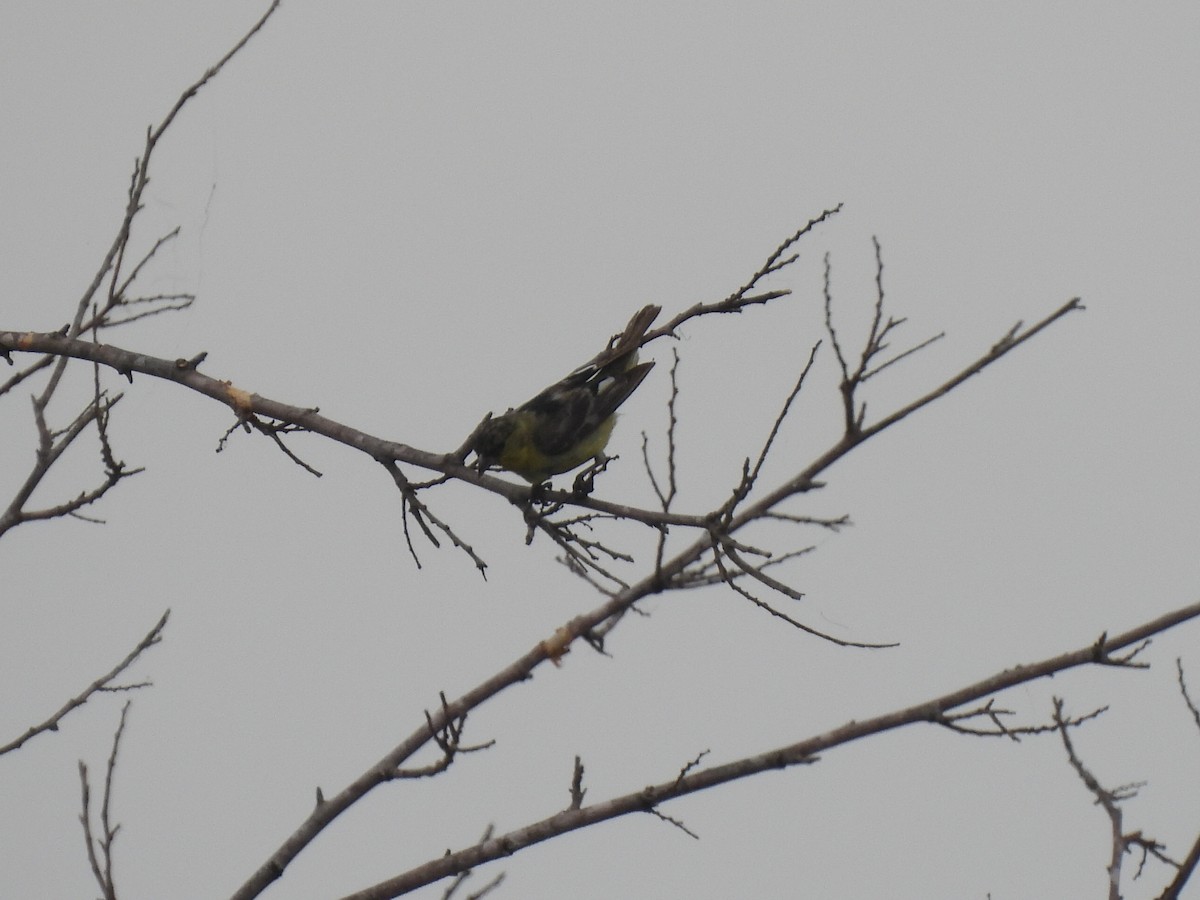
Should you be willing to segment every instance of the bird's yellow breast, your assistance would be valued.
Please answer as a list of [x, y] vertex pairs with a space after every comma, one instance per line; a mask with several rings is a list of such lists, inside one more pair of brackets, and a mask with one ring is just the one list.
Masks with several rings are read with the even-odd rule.
[[532, 414], [517, 415], [516, 424], [506, 441], [498, 459], [500, 466], [519, 475], [532, 483], [539, 483], [554, 475], [564, 473], [600, 455], [606, 446], [615, 425], [615, 414], [602, 421], [598, 426], [563, 453], [551, 455], [540, 451], [533, 440], [531, 429], [535, 423]]

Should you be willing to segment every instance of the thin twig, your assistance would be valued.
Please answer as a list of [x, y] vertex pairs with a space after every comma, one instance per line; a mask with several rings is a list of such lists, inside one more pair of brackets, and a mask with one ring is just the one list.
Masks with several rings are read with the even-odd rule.
[[132, 701], [127, 701], [123, 707], [106, 768], [105, 784], [100, 813], [100, 836], [93, 835], [90, 805], [90, 787], [87, 766], [81, 759], [78, 764], [82, 794], [82, 809], [80, 818], [84, 833], [88, 859], [95, 879], [102, 892], [104, 900], [117, 900], [114, 871], [114, 844], [121, 826], [112, 824], [111, 807], [114, 790], [114, 780], [120, 745]]
[[57, 732], [61, 722], [66, 716], [86, 703], [96, 693], [129, 691], [151, 686], [151, 682], [145, 681], [127, 685], [113, 685], [114, 680], [123, 673], [146, 651], [160, 642], [170, 615], [168, 608], [153, 627], [126, 656], [123, 660], [106, 673], [95, 680], [81, 692], [67, 701], [61, 708], [44, 721], [31, 727], [19, 737], [0, 747], [0, 755], [17, 749], [37, 735], [48, 732]]

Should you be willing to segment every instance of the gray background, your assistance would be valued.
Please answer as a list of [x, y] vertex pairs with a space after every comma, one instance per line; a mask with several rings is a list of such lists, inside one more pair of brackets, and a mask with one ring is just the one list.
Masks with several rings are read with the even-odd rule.
[[[842, 335], [861, 334], [873, 295], [873, 234], [883, 242], [889, 303], [913, 342], [945, 329], [950, 337], [871, 387], [870, 410], [879, 414], [939, 383], [1008, 331], [1080, 294], [1089, 306], [944, 401], [848, 458], [795, 511], [855, 518], [844, 535], [799, 535], [820, 548], [787, 572], [807, 598], [797, 615], [848, 640], [900, 640], [896, 651], [841, 650], [797, 634], [719, 589], [656, 599], [614, 635], [611, 660], [582, 650], [471, 716], [467, 739], [498, 741], [435, 781], [386, 786], [319, 838], [267, 896], [334, 897], [475, 840], [488, 822], [509, 830], [565, 806], [573, 755], [585, 757], [589, 803], [667, 779], [704, 748], [719, 763], [938, 694], [1003, 668], [1081, 645], [1196, 599], [1197, 393], [1200, 12], [1194, 4], [318, 3], [291, 0], [237, 60], [187, 107], [156, 155], [139, 246], [179, 223], [184, 232], [146, 272], [144, 291], [196, 290], [196, 308], [112, 335], [117, 344], [168, 358], [209, 351], [204, 372], [384, 436], [438, 452], [456, 446], [484, 412], [518, 403], [586, 358], [644, 302], [675, 310], [728, 295], [798, 224], [841, 200], [846, 210], [801, 246], [802, 261], [769, 285], [796, 291], [776, 307], [684, 328], [680, 439], [681, 508], [696, 512], [720, 500], [761, 441], [820, 327], [821, 255], [831, 252]], [[169, 605], [168, 640], [135, 670], [156, 684], [136, 697], [117, 775], [118, 879], [124, 898], [227, 896], [310, 811], [316, 785], [335, 792], [418, 724], [440, 689], [456, 696], [597, 601], [500, 500], [452, 484], [427, 498], [491, 563], [486, 585], [462, 555], [420, 544], [422, 572], [404, 550], [397, 494], [377, 465], [317, 438], [291, 442], [325, 477], [307, 476], [264, 440], [240, 435], [215, 455], [229, 410], [171, 385], [137, 378], [114, 416], [117, 454], [148, 469], [96, 509], [108, 526], [68, 522], [20, 527], [0, 545], [0, 737], [14, 737], [120, 658]], [[620, 819], [504, 860], [507, 897], [1096, 897], [1104, 892], [1108, 823], [1069, 768], [1056, 738], [982, 741], [924, 727], [836, 750], [814, 767], [771, 774], [668, 805], [701, 842], [649, 816]], [[249, 26], [264, 4], [75, 3], [6, 3], [1, 13], [0, 328], [50, 330], [66, 322], [115, 231], [144, 131]], [[1076, 736], [1078, 749], [1108, 785], [1150, 779], [1126, 819], [1183, 854], [1198, 828], [1197, 738], [1172, 683], [1177, 654], [1200, 682], [1194, 627], [1154, 642], [1151, 672], [1079, 672], [1001, 697], [1027, 721], [1046, 720], [1054, 692], [1076, 713], [1111, 702], [1111, 713]], [[77, 758], [101, 771], [120, 705], [110, 696], [0, 762], [2, 897], [92, 897], [78, 821]], [[611, 446], [623, 460], [602, 484], [605, 497], [651, 503], [638, 453], [643, 429], [661, 454], [668, 381], [663, 363], [628, 405]], [[837, 439], [835, 379], [827, 358], [784, 434], [770, 475], [780, 477]], [[26, 392], [4, 399], [0, 479], [6, 499], [34, 458]], [[90, 446], [51, 480], [37, 499], [56, 503], [94, 480]], [[1154, 866], [1126, 896], [1153, 897], [1166, 879]], [[647, 559], [647, 534], [630, 526], [613, 538]]]

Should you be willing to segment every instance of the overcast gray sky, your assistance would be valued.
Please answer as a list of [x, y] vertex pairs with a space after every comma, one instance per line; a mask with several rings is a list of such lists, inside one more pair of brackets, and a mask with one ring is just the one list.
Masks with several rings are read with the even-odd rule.
[[[489, 822], [509, 830], [564, 807], [575, 754], [585, 759], [589, 803], [665, 780], [703, 749], [715, 763], [778, 746], [1096, 639], [1197, 599], [1200, 281], [1200, 7], [1186, 3], [380, 3], [287, 2], [260, 36], [185, 109], [157, 153], [138, 246], [179, 224], [182, 234], [146, 271], [144, 291], [196, 291], [195, 308], [111, 335], [118, 345], [168, 358], [208, 351], [207, 374], [433, 452], [454, 448], [484, 413], [520, 402], [585, 359], [644, 302], [676, 310], [729, 295], [800, 224], [841, 201], [845, 210], [802, 243], [799, 263], [769, 284], [795, 293], [776, 306], [683, 329], [680, 408], [680, 509], [699, 512], [724, 495], [762, 439], [820, 329], [822, 255], [831, 253], [839, 323], [860, 335], [873, 299], [873, 234], [882, 243], [889, 305], [913, 343], [945, 329], [948, 338], [871, 386], [869, 411], [880, 414], [930, 388], [986, 350], [1018, 320], [1035, 321], [1077, 294], [1088, 306], [923, 414], [844, 460], [795, 512], [852, 516], [856, 525], [787, 570], [806, 598], [798, 616], [847, 640], [901, 642], [886, 653], [839, 649], [793, 632], [721, 589], [659, 598], [615, 632], [607, 659], [581, 649], [471, 717], [468, 739], [498, 741], [435, 781], [387, 786], [319, 838], [266, 896], [335, 897], [475, 840]], [[134, 698], [114, 801], [122, 897], [225, 897], [308, 815], [317, 785], [332, 794], [416, 727], [441, 690], [457, 696], [599, 599], [558, 565], [546, 540], [526, 547], [520, 514], [492, 496], [449, 485], [430, 499], [491, 564], [486, 584], [463, 555], [422, 545], [419, 572], [405, 550], [397, 493], [378, 466], [317, 437], [292, 443], [325, 477], [308, 476], [263, 439], [238, 434], [216, 455], [230, 410], [168, 384], [137, 377], [114, 415], [117, 454], [147, 469], [95, 509], [105, 526], [72, 521], [20, 527], [0, 544], [0, 743], [18, 734], [116, 662], [169, 606], [168, 638], [134, 672], [156, 684]], [[626, 818], [540, 846], [480, 871], [509, 873], [500, 897], [1075, 898], [1103, 895], [1108, 826], [1052, 739], [984, 742], [926, 727], [838, 749], [816, 764], [709, 791], [663, 808], [700, 836], [699, 842], [653, 817]], [[267, 6], [231, 1], [197, 4], [7, 2], [0, 11], [0, 330], [52, 330], [66, 323], [114, 234], [145, 131]], [[1109, 714], [1077, 733], [1077, 748], [1110, 785], [1149, 780], [1126, 819], [1182, 856], [1199, 826], [1198, 737], [1172, 683], [1179, 654], [1200, 686], [1195, 626], [1154, 642], [1149, 672], [1083, 671], [1001, 697], [1027, 721], [1046, 720], [1053, 692], [1077, 712], [1111, 702]], [[0, 762], [0, 897], [94, 896], [79, 829], [76, 759], [102, 770], [121, 700], [106, 696]], [[653, 505], [639, 461], [641, 431], [662, 450], [669, 344], [649, 348], [661, 363], [628, 405], [610, 447], [623, 458], [602, 484], [605, 496]], [[795, 469], [838, 438], [835, 378], [827, 355], [780, 440], [773, 476]], [[0, 400], [0, 496], [7, 498], [34, 458], [35, 436], [22, 392]], [[94, 480], [89, 446], [39, 496], [55, 503]], [[1125, 896], [1154, 897], [1166, 879], [1154, 866]], [[641, 561], [651, 559], [642, 529], [619, 538]]]

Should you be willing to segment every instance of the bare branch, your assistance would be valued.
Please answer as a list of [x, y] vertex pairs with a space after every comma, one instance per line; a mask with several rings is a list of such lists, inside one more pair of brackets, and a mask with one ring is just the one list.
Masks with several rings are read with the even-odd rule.
[[82, 809], [80, 819], [83, 827], [88, 858], [94, 876], [105, 900], [117, 900], [113, 867], [114, 863], [113, 848], [120, 826], [112, 824], [111, 811], [115, 771], [121, 739], [125, 728], [131, 701], [127, 701], [122, 709], [119, 725], [115, 733], [106, 769], [105, 785], [100, 814], [100, 833], [98, 837], [93, 834], [90, 805], [90, 789], [87, 766], [82, 760], [78, 763], [82, 793]]
[[[74, 318], [64, 336], [74, 337], [85, 331], [84, 316], [105, 276], [110, 275], [110, 287], [106, 311], [116, 306], [119, 293], [117, 286], [120, 276], [121, 262], [124, 258], [135, 218], [142, 207], [142, 197], [149, 180], [149, 167], [155, 147], [186, 103], [226, 65], [265, 24], [278, 7], [280, 0], [273, 0], [272, 4], [252, 28], [213, 66], [208, 69], [201, 78], [184, 91], [156, 128], [147, 130], [145, 145], [141, 157], [136, 161], [130, 183], [124, 217], [116, 235], [92, 281], [78, 303]], [[61, 357], [48, 389], [52, 393], [66, 360]], [[147, 256], [151, 257], [164, 240], [160, 239]], [[122, 289], [131, 283], [131, 278], [121, 285]], [[91, 327], [100, 327], [100, 323], [93, 322]]]
[[[1061, 726], [1057, 721], [1046, 724], [1019, 726], [1010, 726], [1003, 721], [1004, 717], [1015, 715], [1014, 711], [996, 708], [994, 698], [989, 698], [984, 704], [978, 707], [944, 715], [939, 722], [949, 730], [972, 736], [993, 737], [1003, 736], [1019, 743], [1021, 736], [1035, 736], [1059, 732]], [[1107, 712], [1108, 706], [1103, 706], [1083, 715], [1062, 720], [1067, 727], [1076, 727]], [[986, 718], [991, 724], [991, 728], [977, 728], [961, 724], [978, 718]]]
[[463, 551], [474, 563], [481, 576], [486, 580], [487, 563], [478, 555], [471, 545], [462, 540], [450, 527], [431, 512], [418, 496], [416, 487], [405, 477], [394, 460], [380, 459], [379, 461], [389, 473], [402, 495], [406, 539], [413, 559], [420, 565], [411, 542], [408, 538], [407, 521], [407, 513], [411, 512], [429, 541], [436, 547], [440, 544], [425, 520], [427, 520], [450, 539], [454, 546]]
[[[479, 900], [495, 889], [499, 887], [505, 879], [505, 874], [501, 872], [495, 876], [479, 890], [471, 893], [466, 896], [465, 900]], [[453, 896], [473, 873], [468, 869], [454, 877], [442, 896], [442, 900], [452, 900]], [[480, 841], [488, 841], [494, 833], [494, 826], [489, 823]]]
[[[465, 715], [447, 722], [439, 728], [434, 725], [430, 714], [426, 711], [426, 719], [429, 729], [430, 738], [442, 752], [442, 757], [437, 761], [426, 766], [405, 769], [398, 767], [390, 776], [395, 779], [417, 779], [431, 777], [449, 769], [459, 753], [477, 752], [494, 746], [494, 740], [476, 745], [462, 745], [461, 738], [465, 727], [467, 716]], [[447, 703], [444, 692], [440, 696], [443, 710]]]
[[677, 828], [690, 837], [696, 840], [700, 840], [699, 835], [689, 829], [679, 820], [662, 812], [656, 808], [651, 808], [648, 812], [663, 821]]
[[1188, 854], [1182, 862], [1178, 864], [1178, 869], [1174, 878], [1167, 886], [1159, 896], [1157, 900], [1181, 900], [1183, 889], [1188, 883], [1200, 862], [1200, 836], [1198, 836], [1190, 849]]
[[[49, 366], [55, 361], [56, 357], [47, 355], [43, 357], [9, 377], [6, 381], [0, 384], [0, 396], [4, 395], [43, 369]], [[0, 355], [12, 366], [13, 360], [6, 349], [0, 347]]]
[[750, 306], [763, 304], [790, 295], [790, 290], [767, 291], [759, 294], [751, 294], [761, 280], [786, 268], [798, 259], [798, 254], [784, 256], [800, 239], [811, 232], [820, 224], [836, 215], [844, 205], [840, 203], [809, 221], [781, 243], [768, 257], [765, 263], [753, 274], [748, 282], [721, 301], [710, 303], [698, 303], [678, 314], [662, 326], [646, 333], [641, 343], [645, 344], [662, 336], [674, 333], [677, 328], [691, 319], [712, 314], [739, 313]]
[[86, 764], [82, 760], [77, 764], [81, 783], [81, 804], [82, 810], [80, 818], [84, 832], [85, 842], [88, 859], [94, 877], [102, 892], [104, 900], [116, 900], [114, 888], [106, 883], [98, 852], [100, 843], [93, 837], [91, 826], [90, 795], [90, 781]]
[[160, 642], [170, 614], [169, 608], [149, 632], [139, 642], [114, 668], [94, 681], [83, 691], [70, 699], [57, 711], [46, 720], [31, 727], [19, 737], [0, 747], [0, 755], [17, 749], [34, 737], [42, 733], [58, 731], [60, 722], [70, 713], [85, 704], [93, 695], [103, 692], [125, 692], [151, 686], [151, 682], [146, 681], [127, 685], [117, 685], [112, 683], [131, 666], [147, 650]]
[[1066, 723], [1062, 716], [1063, 704], [1061, 699], [1056, 697], [1053, 701], [1054, 705], [1054, 720], [1058, 724], [1063, 744], [1068, 756], [1068, 760], [1087, 788], [1096, 798], [1096, 802], [1104, 809], [1110, 820], [1112, 835], [1111, 856], [1108, 868], [1109, 900], [1121, 900], [1120, 886], [1122, 861], [1126, 848], [1126, 842], [1122, 830], [1122, 814], [1116, 802], [1120, 799], [1117, 793], [1105, 790], [1077, 756], [1071, 741]]
[[1001, 358], [1009, 352], [1035, 336], [1068, 313], [1085, 309], [1079, 298], [1073, 298], [1052, 313], [1027, 329], [1021, 330], [1017, 327], [975, 362], [937, 388], [877, 422], [864, 431], [864, 438], [876, 434], [898, 422], [948, 393]]
[[[667, 487], [665, 491], [659, 484], [649, 458], [649, 444], [647, 434], [642, 432], [642, 453], [644, 467], [663, 512], [668, 512], [677, 494], [676, 471], [676, 431], [678, 423], [676, 412], [676, 404], [679, 392], [678, 381], [678, 370], [681, 363], [677, 348], [672, 348], [673, 362], [669, 373], [671, 388], [667, 406], [668, 419], [666, 436], [667, 440]], [[660, 559], [664, 542], [660, 541]]]
[[[115, 458], [108, 437], [107, 427], [109, 411], [121, 399], [121, 395], [110, 398], [98, 392], [95, 398], [66, 429], [53, 434], [46, 422], [42, 408], [35, 398], [34, 407], [35, 421], [39, 436], [39, 447], [33, 468], [15, 494], [7, 509], [0, 515], [0, 537], [16, 526], [26, 522], [52, 519], [74, 514], [102, 497], [122, 479], [141, 473], [143, 468], [130, 469]], [[80, 493], [71, 499], [51, 507], [35, 510], [23, 508], [54, 465], [92, 422], [97, 424], [102, 460], [105, 468], [104, 481], [97, 487]]]
[[748, 282], [732, 294], [725, 302], [728, 303], [741, 301], [755, 288], [760, 280], [785, 268], [797, 260], [798, 255], [784, 256], [802, 237], [809, 233], [818, 225], [840, 212], [844, 204], [840, 203], [825, 211], [799, 228], [796, 232], [786, 239], [771, 253], [761, 268], [756, 271]]
[[943, 337], [944, 333], [928, 338], [880, 363], [873, 365], [875, 358], [889, 348], [888, 335], [905, 323], [906, 319], [884, 318], [883, 264], [881, 246], [877, 238], [873, 238], [876, 260], [876, 295], [872, 319], [857, 366], [852, 370], [847, 356], [840, 345], [833, 321], [830, 256], [826, 253], [824, 277], [824, 309], [826, 330], [830, 337], [842, 376], [839, 388], [842, 396], [845, 434], [850, 441], [856, 439], [861, 431], [866, 414], [866, 405], [856, 400], [858, 389], [870, 379], [897, 363], [922, 350]]
[[[51, 334], [0, 332], [0, 350], [43, 352], [92, 360], [122, 373], [139, 372], [175, 382], [231, 406], [241, 420], [251, 414], [268, 417], [322, 435], [380, 459], [394, 460], [433, 470], [499, 494], [520, 507], [532, 497], [532, 489], [481, 473], [454, 460], [451, 455], [429, 453], [401, 444], [383, 440], [319, 415], [314, 409], [291, 406], [238, 389], [229, 382], [205, 376], [186, 360], [171, 361]], [[886, 429], [949, 391], [1049, 325], [1068, 311], [1082, 308], [1075, 299], [1043, 321], [1005, 341], [942, 386], [858, 433], [848, 434], [806, 468], [733, 518], [727, 529], [730, 533], [769, 511], [786, 497], [818, 487], [817, 475], [862, 442]], [[702, 515], [682, 515], [612, 503], [593, 496], [541, 488], [537, 499], [558, 503], [566, 503], [623, 518], [630, 518], [656, 528], [672, 524], [707, 531], [712, 519]], [[683, 555], [703, 553], [706, 542], [685, 550]]]
[[778, 610], [740, 586], [726, 569], [721, 561], [722, 553], [735, 563], [741, 572], [789, 598], [799, 601], [804, 596], [782, 582], [767, 575], [762, 570], [762, 566], [753, 566], [738, 554], [728, 539], [722, 539], [714, 536], [714, 559], [723, 581], [738, 594], [773, 616], [808, 634], [841, 646], [871, 649], [882, 649], [896, 647], [897, 643], [877, 643], [855, 642], [841, 639], [806, 625]]
[[[1006, 669], [984, 679], [923, 703], [871, 718], [851, 721], [835, 729], [774, 750], [697, 771], [684, 770], [671, 780], [602, 802], [578, 808], [568, 808], [539, 821], [465, 849], [438, 857], [399, 875], [347, 896], [342, 900], [380, 900], [396, 896], [486, 862], [508, 856], [528, 846], [622, 815], [653, 810], [668, 800], [766, 771], [817, 762], [821, 753], [869, 736], [923, 722], [941, 725], [949, 711], [1007, 689], [1048, 677], [1075, 667], [1098, 664], [1092, 643], [1079, 649], [1030, 664]], [[1200, 616], [1200, 603], [1183, 607], [1114, 637], [1106, 644], [1111, 650], [1127, 647]], [[268, 881], [252, 890], [249, 882], [235, 896], [235, 900], [253, 897]], [[459, 711], [461, 700], [448, 703], [447, 712]], [[259, 875], [277, 877], [279, 873], [264, 867]], [[298, 852], [296, 833], [286, 846]], [[567, 626], [572, 630], [582, 627], [580, 619]]]
[[[180, 227], [176, 226], [173, 230], [159, 238], [136, 264], [130, 273], [119, 286], [114, 289], [112, 305], [116, 305], [117, 301], [124, 296], [126, 291], [130, 288], [142, 270], [154, 257], [162, 246], [177, 237], [180, 232]], [[92, 327], [102, 327], [103, 323], [97, 320], [90, 324], [83, 327], [80, 331], [85, 331]]]
[[[72, 515], [91, 521], [99, 521], [79, 514], [79, 510], [101, 498], [123, 478], [142, 470], [126, 470], [112, 455], [106, 428], [108, 411], [118, 398], [103, 403], [97, 375], [96, 399], [80, 416], [64, 438], [53, 445], [47, 440], [46, 409], [57, 391], [71, 355], [52, 353], [10, 378], [0, 390], [1, 395], [43, 368], [53, 366], [49, 379], [34, 400], [35, 415], [41, 444], [35, 467], [0, 520], [0, 536], [22, 522]], [[64, 339], [78, 339], [85, 331], [113, 327], [165, 311], [186, 308], [195, 298], [189, 294], [165, 294], [131, 300], [124, 295], [159, 249], [179, 233], [178, 228], [159, 238], [125, 277], [121, 273], [135, 219], [143, 206], [142, 197], [149, 180], [149, 167], [155, 147], [182, 108], [195, 93], [214, 77], [263, 25], [280, 3], [276, 0], [249, 32], [219, 61], [181, 95], [158, 127], [147, 132], [145, 145], [130, 180], [127, 203], [118, 232], [77, 306], [72, 321], [57, 334]], [[107, 473], [103, 484], [66, 502], [32, 513], [23, 509], [31, 494], [79, 432], [92, 421], [97, 421]], [[108, 318], [113, 309], [137, 303], [147, 308], [119, 320]], [[107, 297], [102, 306], [95, 301], [96, 294], [107, 275], [109, 282]], [[8, 345], [2, 345], [0, 354], [10, 361]], [[89, 308], [93, 310], [91, 318], [84, 322]]]
[[944, 331], [930, 337], [873, 368], [864, 371], [859, 380], [860, 384], [864, 383], [882, 372], [891, 366], [924, 349], [946, 336]]
[[584, 798], [587, 792], [582, 785], [584, 773], [584, 767], [580, 756], [576, 755], [574, 759], [574, 765], [570, 791], [571, 801], [569, 809], [580, 809]]
[[1176, 658], [1177, 678], [1181, 694], [1187, 707], [1191, 714], [1198, 730], [1200, 730], [1200, 709], [1190, 695], [1186, 683], [1181, 659]]
[[[742, 510], [728, 525], [731, 532], [758, 518], [789, 497], [812, 489], [818, 484], [816, 477], [846, 455], [858, 445], [889, 428], [948, 393], [1070, 312], [1084, 309], [1076, 297], [1039, 322], [1023, 331], [1015, 331], [996, 345], [983, 356], [941, 385], [898, 410], [867, 426], [852, 411], [848, 412], [850, 428], [840, 440], [797, 474]], [[831, 335], [837, 356], [836, 339]], [[589, 506], [599, 506], [592, 501]]]
[[[745, 481], [745, 489], [736, 491], [734, 495], [747, 496], [757, 480], [767, 456], [792, 405], [802, 389], [806, 378], [814, 365], [821, 342], [819, 341], [811, 347], [810, 355], [795, 384], [785, 401], [773, 424], [772, 428], [748, 477]], [[730, 506], [727, 515], [731, 515], [734, 507]]]

